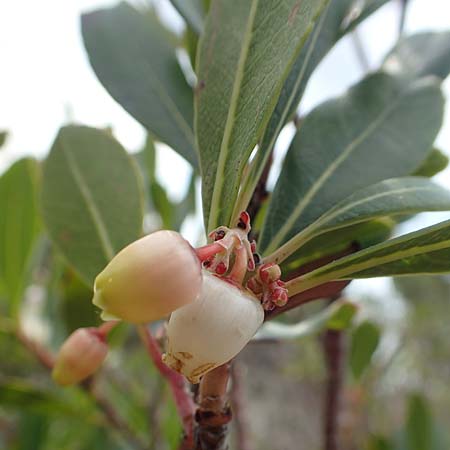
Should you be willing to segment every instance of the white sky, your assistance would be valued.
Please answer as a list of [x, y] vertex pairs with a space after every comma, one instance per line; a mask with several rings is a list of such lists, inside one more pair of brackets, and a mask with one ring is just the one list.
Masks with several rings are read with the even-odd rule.
[[[13, 161], [23, 155], [31, 154], [42, 157], [46, 154], [59, 127], [70, 118], [78, 122], [97, 127], [112, 126], [117, 137], [131, 152], [139, 149], [143, 142], [145, 134], [141, 126], [133, 119], [110, 97], [97, 80], [90, 67], [82, 44], [79, 27], [79, 17], [81, 12], [116, 3], [108, 0], [1, 0], [0, 5], [0, 52], [2, 59], [0, 81], [0, 128], [11, 132], [6, 147], [0, 151], [0, 172]], [[308, 110], [325, 99], [338, 94], [360, 79], [363, 73], [355, 54], [352, 40], [345, 38], [320, 66], [309, 84], [302, 108]], [[398, 3], [392, 2], [383, 8], [363, 25], [359, 31], [372, 68], [376, 68], [396, 39], [398, 15]], [[405, 27], [407, 33], [425, 30], [450, 30], [450, 3], [446, 0], [412, 0]], [[186, 186], [185, 180], [188, 169], [184, 161], [168, 148], [159, 153], [159, 177], [172, 196], [179, 197]], [[166, 21], [178, 29], [183, 26], [167, 0], [156, 0], [155, 3]], [[447, 107], [445, 123], [437, 141], [439, 147], [450, 155], [450, 111]], [[420, 221], [413, 222], [411, 228], [448, 218], [448, 214], [423, 214]], [[287, 129], [278, 148], [277, 164], [280, 161], [291, 132]], [[438, 176], [438, 181], [450, 187], [450, 170]], [[450, 100], [450, 80], [444, 84], [446, 95]]]

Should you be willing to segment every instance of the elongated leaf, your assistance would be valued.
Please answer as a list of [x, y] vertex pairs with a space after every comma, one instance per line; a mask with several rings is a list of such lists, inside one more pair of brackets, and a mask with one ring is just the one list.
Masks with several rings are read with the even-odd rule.
[[433, 75], [442, 79], [446, 78], [450, 71], [450, 32], [425, 32], [412, 35], [401, 39], [385, 59], [383, 66], [386, 71], [407, 78], [419, 78], [428, 75]]
[[20, 160], [11, 166], [0, 178], [0, 286], [5, 293], [12, 312], [17, 308], [18, 302], [24, 291], [29, 260], [39, 231], [39, 222], [37, 212], [36, 192], [37, 172], [38, 168], [35, 160], [30, 158]]
[[101, 82], [115, 100], [119, 103], [134, 117], [160, 140], [167, 144], [189, 161], [192, 165], [197, 165], [194, 135], [192, 130], [193, 116], [193, 105], [192, 90], [188, 85], [177, 62], [175, 48], [167, 38], [167, 31], [149, 14], [140, 13], [125, 2], [113, 8], [99, 10], [82, 16], [82, 34], [92, 67]]
[[203, 4], [202, 0], [171, 0], [172, 5], [176, 8], [186, 21], [189, 26], [199, 35], [203, 31], [204, 23], [204, 19], [205, 13]]
[[20, 421], [19, 425], [20, 433], [17, 440], [17, 446], [14, 447], [18, 450], [40, 450], [44, 448], [50, 425], [48, 418], [40, 414], [26, 413], [22, 412], [20, 415]]
[[319, 235], [301, 247], [282, 263], [283, 274], [287, 273], [307, 263], [321, 258], [325, 256], [340, 253], [345, 250], [356, 244], [358, 248], [363, 249], [379, 243], [389, 238], [396, 224], [396, 222], [388, 218], [382, 218], [351, 226]]
[[418, 169], [412, 175], [419, 176], [432, 177], [438, 173], [442, 171], [447, 167], [449, 162], [449, 158], [443, 153], [437, 149], [432, 149], [432, 150], [426, 159], [422, 163]]
[[339, 40], [347, 33], [352, 30], [364, 19], [389, 0], [379, 0], [363, 2], [352, 0], [331, 0], [316, 23], [313, 30], [292, 67], [282, 89], [275, 109], [271, 117], [257, 153], [243, 182], [243, 186], [240, 193], [236, 212], [246, 209], [255, 188], [278, 136], [284, 125], [291, 119], [297, 109], [311, 75], [320, 62]]
[[408, 445], [408, 450], [418, 450], [433, 449], [433, 419], [426, 400], [421, 394], [410, 395], [408, 404], [408, 408], [406, 426], [407, 439]]
[[294, 339], [318, 333], [327, 328], [338, 329], [344, 329], [349, 325], [357, 310], [354, 304], [344, 301], [337, 301], [319, 313], [310, 318], [293, 325], [284, 324], [272, 321], [264, 324], [253, 338], [257, 340], [264, 339]]
[[142, 185], [136, 165], [120, 144], [113, 137], [102, 131], [82, 126], [68, 126], [61, 129], [54, 143], [44, 166], [42, 202], [44, 220], [46, 224], [51, 238], [64, 255], [66, 259], [90, 286], [95, 277], [118, 251], [141, 235], [143, 215], [143, 198]]
[[84, 418], [86, 420], [95, 417], [86, 415], [87, 411], [86, 404], [78, 405], [73, 402], [67, 402], [67, 398], [61, 397], [49, 390], [44, 389], [34, 385], [25, 380], [13, 378], [2, 378], [0, 380], [0, 404], [4, 407], [14, 408], [37, 413], [63, 415]]
[[421, 164], [431, 146], [441, 125], [443, 113], [443, 99], [438, 84], [429, 78], [405, 84], [387, 74], [377, 73], [367, 77], [338, 99], [329, 101], [319, 106], [306, 117], [288, 152], [278, 181], [272, 196], [261, 240], [261, 248], [266, 253], [271, 252], [317, 219], [324, 213], [356, 190], [387, 178], [409, 175]]
[[313, 26], [314, 20], [328, 0], [289, 0], [282, 2], [275, 0], [257, 1], [217, 0], [212, 3], [200, 45], [197, 72], [199, 84], [195, 102], [196, 106], [195, 125], [200, 154], [203, 186], [202, 190], [205, 221], [208, 230], [220, 224], [228, 225], [232, 219], [231, 215], [238, 191], [242, 172], [252, 150], [263, 132], [273, 110], [280, 91], [292, 65]]
[[413, 214], [424, 211], [441, 211], [450, 210], [450, 192], [442, 187], [425, 178], [413, 177], [405, 177], [395, 179], [385, 180], [358, 191], [344, 200], [285, 244], [266, 260], [278, 262], [283, 260], [301, 246], [317, 235], [373, 219], [387, 216]]
[[331, 280], [338, 280], [403, 275], [450, 273], [450, 220], [382, 243], [342, 258], [287, 283], [290, 295], [307, 290]]
[[351, 344], [349, 361], [353, 376], [357, 379], [359, 379], [367, 367], [368, 367], [374, 353], [378, 346], [380, 338], [380, 330], [374, 323], [367, 321], [362, 323], [353, 331]]

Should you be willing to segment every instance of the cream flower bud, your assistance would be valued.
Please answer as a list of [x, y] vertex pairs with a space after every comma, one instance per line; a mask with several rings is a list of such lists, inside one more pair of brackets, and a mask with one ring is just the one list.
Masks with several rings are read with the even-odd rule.
[[201, 265], [192, 247], [179, 233], [164, 230], [153, 233], [130, 244], [117, 254], [95, 280], [93, 304], [103, 309], [102, 318], [106, 320], [113, 318], [118, 318], [133, 323], [145, 323], [166, 317], [173, 311], [195, 300], [201, 288], [202, 276]]
[[167, 353], [164, 357], [164, 362], [173, 369], [185, 375], [191, 383], [199, 383], [200, 377], [214, 368], [227, 362], [240, 352], [257, 331], [264, 319], [264, 311], [259, 300], [254, 297], [250, 292], [242, 290], [227, 282], [205, 271], [203, 275], [203, 282], [201, 292], [196, 301], [179, 309], [172, 313], [167, 328]]
[[79, 383], [97, 371], [102, 364], [108, 353], [108, 347], [105, 341], [96, 328], [80, 328], [73, 332], [66, 340], [63, 344], [57, 356], [52, 374], [52, 377], [56, 383], [65, 386]]

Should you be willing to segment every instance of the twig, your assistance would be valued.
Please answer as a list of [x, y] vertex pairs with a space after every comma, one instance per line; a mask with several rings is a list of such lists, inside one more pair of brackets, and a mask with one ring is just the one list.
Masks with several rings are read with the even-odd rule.
[[21, 328], [17, 328], [15, 332], [16, 337], [29, 352], [34, 355], [41, 365], [47, 369], [51, 371], [54, 365], [54, 356], [45, 348], [37, 342], [29, 338]]
[[326, 390], [324, 413], [324, 450], [338, 450], [338, 435], [339, 405], [342, 386], [343, 354], [343, 332], [336, 330], [327, 330], [324, 335], [323, 342], [324, 353], [328, 376]]
[[[94, 386], [92, 378], [78, 385], [89, 395], [90, 395], [105, 417], [112, 427], [117, 431], [129, 442], [135, 447], [141, 449], [146, 448], [146, 444], [136, 436], [125, 421], [118, 415], [113, 406]], [[15, 334], [18, 340], [28, 349], [30, 353], [34, 355], [41, 365], [50, 371], [53, 369], [55, 358], [48, 350], [39, 343], [28, 337], [24, 331], [17, 327]]]
[[196, 422], [195, 435], [195, 450], [225, 450], [228, 448], [227, 441], [228, 424], [231, 420], [231, 411], [227, 401], [227, 389], [230, 372], [230, 364], [225, 364], [214, 369], [203, 377], [200, 384], [199, 395], [199, 406], [195, 415]]
[[245, 407], [243, 385], [242, 386], [243, 376], [242, 369], [235, 358], [231, 366], [231, 379], [232, 383], [231, 386], [230, 397], [236, 432], [236, 446], [237, 450], [254, 450], [249, 435], [249, 425], [247, 413]]
[[184, 377], [171, 369], [162, 362], [160, 349], [156, 340], [152, 335], [146, 326], [138, 326], [139, 335], [144, 344], [151, 359], [160, 373], [167, 381], [170, 387], [178, 413], [183, 425], [184, 435], [182, 448], [192, 448], [193, 444], [193, 433], [195, 405], [190, 394], [187, 390], [186, 382]]

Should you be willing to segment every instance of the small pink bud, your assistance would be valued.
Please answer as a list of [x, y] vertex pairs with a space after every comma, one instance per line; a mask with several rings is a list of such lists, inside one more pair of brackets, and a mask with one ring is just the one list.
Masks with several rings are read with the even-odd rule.
[[285, 288], [276, 288], [271, 294], [271, 300], [276, 306], [281, 307], [286, 305], [288, 301], [288, 296], [287, 292]]
[[200, 292], [202, 281], [201, 263], [194, 250], [186, 240], [178, 233], [164, 230], [156, 232], [134, 242], [126, 247], [117, 254], [95, 280], [93, 304], [103, 309], [102, 318], [107, 319], [118, 318], [131, 323], [145, 323], [166, 317], [176, 309], [194, 301]]
[[52, 373], [52, 377], [55, 382], [63, 386], [79, 383], [97, 371], [102, 364], [107, 355], [108, 347], [102, 334], [95, 328], [80, 328], [73, 332], [66, 340], [63, 344], [57, 356], [54, 368]]
[[268, 285], [280, 279], [281, 273], [280, 267], [278, 265], [271, 263], [267, 263], [262, 266], [259, 271], [259, 275], [263, 283]]

